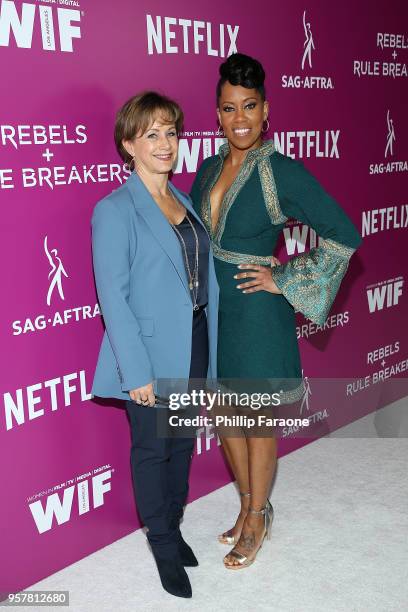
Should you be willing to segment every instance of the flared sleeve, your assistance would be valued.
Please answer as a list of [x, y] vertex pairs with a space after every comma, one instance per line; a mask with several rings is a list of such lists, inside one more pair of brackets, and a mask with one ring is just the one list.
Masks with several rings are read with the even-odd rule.
[[354, 224], [345, 212], [301, 162], [279, 154], [274, 174], [279, 196], [279, 203], [285, 217], [296, 219], [314, 229], [319, 237], [319, 246], [313, 248], [308, 252], [293, 257], [287, 262], [272, 268], [272, 277], [284, 296], [295, 309], [316, 324], [323, 325], [331, 308], [349, 264], [350, 258], [361, 243], [362, 239]]

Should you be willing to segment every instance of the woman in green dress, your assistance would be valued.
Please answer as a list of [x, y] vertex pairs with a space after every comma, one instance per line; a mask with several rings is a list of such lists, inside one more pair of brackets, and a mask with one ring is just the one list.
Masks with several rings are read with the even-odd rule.
[[[236, 53], [229, 57], [220, 67], [220, 77], [217, 88], [217, 115], [227, 141], [220, 149], [218, 155], [205, 159], [197, 172], [191, 193], [195, 208], [203, 219], [211, 239], [220, 291], [218, 345], [218, 380], [262, 381], [263, 389], [270, 380], [270, 388], [279, 391], [282, 405], [291, 404], [301, 399], [304, 388], [296, 331], [295, 312], [300, 311], [305, 317], [318, 324], [324, 324], [352, 255], [362, 240], [355, 226], [342, 209], [300, 162], [275, 151], [273, 141], [262, 141], [263, 124], [267, 121], [269, 108], [265, 96], [264, 82], [265, 74], [261, 64], [248, 56]], [[272, 521], [273, 511], [268, 496], [276, 466], [277, 446], [275, 436], [254, 436], [245, 431], [245, 435], [221, 437], [224, 452], [236, 479], [241, 497], [241, 508], [234, 527], [220, 536], [219, 541], [235, 546], [223, 559], [227, 569], [241, 569], [253, 562]], [[314, 229], [320, 238], [319, 246], [282, 264], [274, 265], [270, 258], [288, 218], [294, 218]]]

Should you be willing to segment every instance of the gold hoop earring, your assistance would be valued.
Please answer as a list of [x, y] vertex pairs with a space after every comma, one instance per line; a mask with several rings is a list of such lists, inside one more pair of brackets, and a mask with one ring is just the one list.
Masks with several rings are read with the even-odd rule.
[[264, 119], [264, 123], [266, 120], [267, 125], [266, 129], [262, 128], [262, 132], [264, 133], [268, 132], [268, 131], [270, 127], [269, 121], [267, 117], [265, 121]]

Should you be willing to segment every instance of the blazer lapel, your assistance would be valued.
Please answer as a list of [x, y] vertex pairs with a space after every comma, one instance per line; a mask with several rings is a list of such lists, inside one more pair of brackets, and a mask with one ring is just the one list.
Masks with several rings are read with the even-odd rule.
[[140, 178], [133, 172], [128, 179], [126, 184], [132, 196], [135, 207], [140, 215], [142, 216], [162, 248], [173, 264], [190, 299], [190, 292], [188, 286], [188, 281], [179, 241], [169, 222], [156, 203]]

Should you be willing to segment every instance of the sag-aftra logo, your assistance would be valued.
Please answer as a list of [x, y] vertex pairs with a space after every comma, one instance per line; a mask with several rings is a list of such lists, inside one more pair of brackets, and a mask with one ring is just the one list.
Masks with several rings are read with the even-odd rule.
[[59, 7], [54, 10], [51, 5], [36, 4], [24, 2], [17, 7], [14, 1], [8, 0], [2, 0], [0, 8], [0, 47], [16, 46], [20, 48], [31, 49], [33, 45], [33, 36], [35, 32], [40, 31], [42, 48], [47, 51], [53, 51], [74, 52], [73, 39], [81, 39], [81, 31], [79, 23], [81, 19], [81, 12], [76, 9]]

